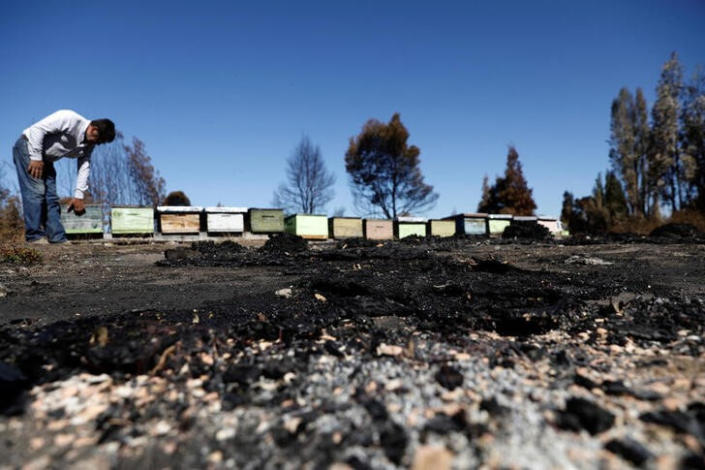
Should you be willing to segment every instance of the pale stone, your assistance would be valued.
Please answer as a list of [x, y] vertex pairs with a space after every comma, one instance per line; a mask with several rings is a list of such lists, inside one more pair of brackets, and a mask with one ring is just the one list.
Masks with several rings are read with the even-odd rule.
[[157, 435], [164, 435], [168, 433], [171, 429], [171, 426], [167, 422], [162, 420], [157, 423], [153, 430], [153, 432]]
[[453, 456], [445, 447], [433, 446], [421, 446], [417, 448], [413, 459], [412, 470], [450, 470], [452, 464]]
[[218, 441], [222, 441], [230, 439], [235, 436], [235, 430], [232, 428], [224, 428], [216, 432], [215, 437]]
[[390, 356], [400, 356], [403, 352], [403, 348], [399, 346], [393, 345], [388, 345], [382, 342], [377, 348], [377, 354], [381, 356], [383, 355]]
[[404, 384], [402, 380], [397, 378], [398, 379], [393, 379], [389, 381], [385, 384], [385, 389], [388, 391], [392, 392], [398, 390], [402, 388]]
[[223, 459], [223, 455], [221, 451], [217, 450], [209, 454], [208, 459], [209, 463], [216, 464], [217, 464], [221, 463]]
[[30, 448], [35, 451], [43, 447], [44, 445], [44, 439], [37, 437], [35, 437], [30, 439]]
[[299, 417], [294, 417], [285, 419], [283, 426], [286, 430], [292, 434], [296, 433], [297, 430], [302, 421], [303, 420]]
[[51, 461], [50, 457], [45, 455], [37, 458], [27, 463], [20, 468], [23, 470], [42, 470], [47, 468], [51, 465]]
[[291, 297], [294, 291], [290, 288], [284, 288], [276, 291], [275, 290], [275, 295], [279, 297], [287, 299]]

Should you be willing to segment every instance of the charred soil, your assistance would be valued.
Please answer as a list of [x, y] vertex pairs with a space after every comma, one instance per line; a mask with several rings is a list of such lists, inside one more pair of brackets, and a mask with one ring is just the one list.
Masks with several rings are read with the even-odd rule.
[[251, 468], [347, 465], [351, 468], [406, 467], [430, 458], [433, 466], [451, 460], [461, 467], [516, 464], [533, 468], [626, 466], [665, 462], [675, 467], [703, 463], [705, 374], [705, 245], [688, 242], [681, 228], [669, 231], [677, 242], [667, 244], [663, 238], [587, 244], [529, 240], [544, 236], [536, 231], [522, 231], [525, 240], [421, 239], [381, 243], [354, 240], [315, 244], [290, 236], [274, 237], [261, 246], [208, 242], [182, 246], [89, 244], [45, 248], [43, 263], [26, 267], [0, 264], [0, 281], [7, 293], [0, 301], [0, 442], [0, 463], [126, 467], [138, 465]]

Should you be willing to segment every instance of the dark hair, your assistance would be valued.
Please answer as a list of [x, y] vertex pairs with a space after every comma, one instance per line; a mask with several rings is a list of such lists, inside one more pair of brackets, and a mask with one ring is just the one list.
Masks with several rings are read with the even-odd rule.
[[109, 119], [99, 119], [95, 120], [91, 120], [90, 124], [98, 129], [99, 133], [99, 138], [98, 142], [99, 144], [112, 142], [116, 135], [114, 123]]

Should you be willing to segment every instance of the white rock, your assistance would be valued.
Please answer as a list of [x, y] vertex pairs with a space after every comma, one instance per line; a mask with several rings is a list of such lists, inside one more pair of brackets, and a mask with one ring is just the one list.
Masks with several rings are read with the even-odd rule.
[[276, 296], [287, 299], [291, 297], [294, 291], [290, 288], [284, 288], [276, 291], [275, 294]]
[[220, 429], [220, 430], [216, 432], [215, 438], [220, 441], [228, 440], [229, 439], [235, 436], [235, 430], [232, 428], [226, 428], [224, 429]]

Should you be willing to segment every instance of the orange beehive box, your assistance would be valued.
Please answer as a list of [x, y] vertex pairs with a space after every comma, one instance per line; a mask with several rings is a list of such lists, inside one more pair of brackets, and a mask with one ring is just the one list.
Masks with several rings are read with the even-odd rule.
[[364, 238], [372, 240], [393, 240], [394, 238], [393, 220], [377, 219], [364, 219], [363, 223], [364, 231]]

